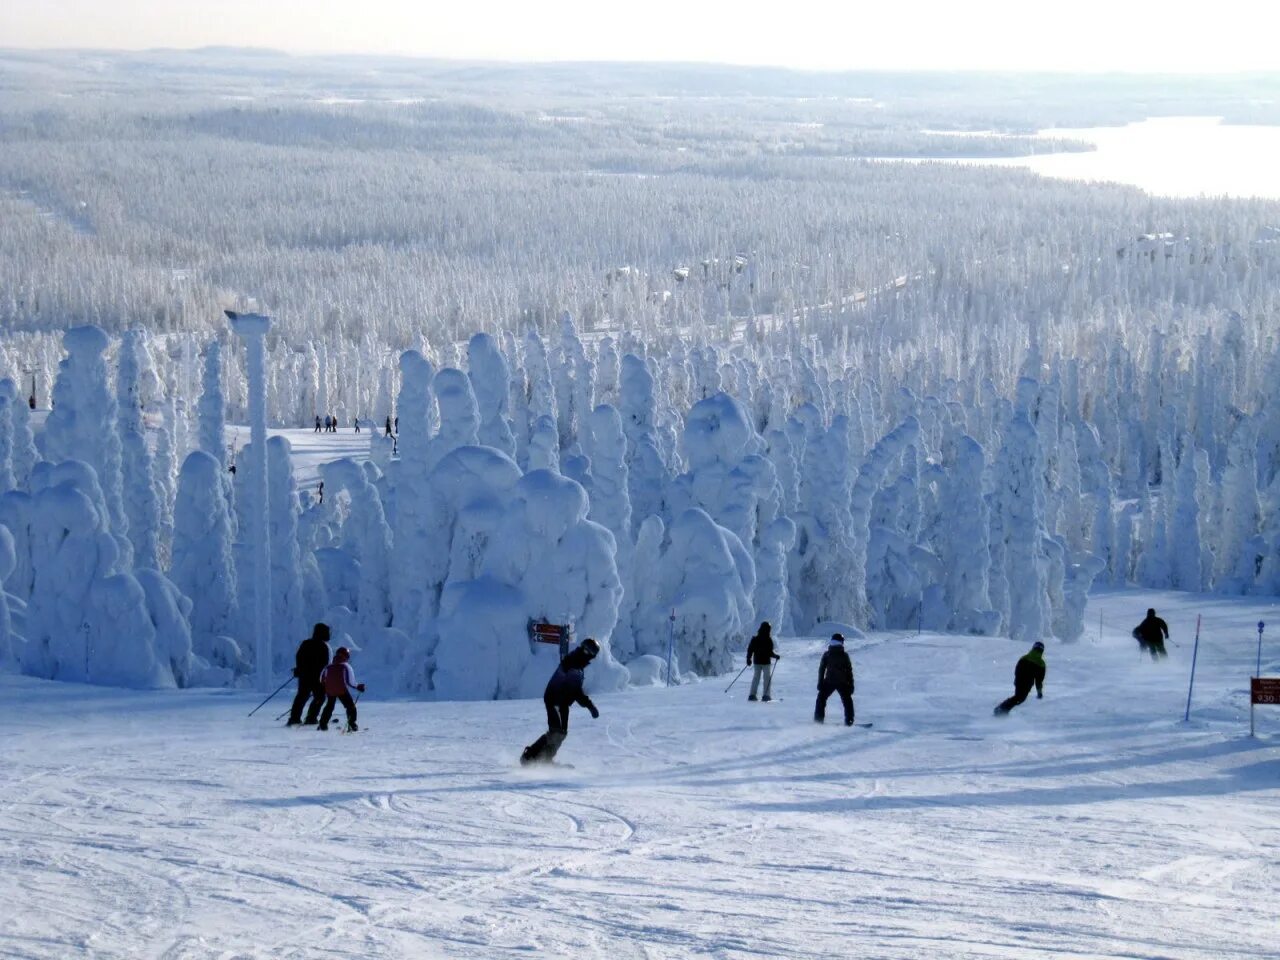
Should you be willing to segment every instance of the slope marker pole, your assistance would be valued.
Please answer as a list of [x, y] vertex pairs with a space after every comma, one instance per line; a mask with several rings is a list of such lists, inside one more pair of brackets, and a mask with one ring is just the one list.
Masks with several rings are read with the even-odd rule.
[[1192, 663], [1186, 708], [1184, 715], [1184, 723], [1189, 721], [1189, 715], [1192, 697], [1198, 652], [1198, 647], [1201, 625], [1201, 615], [1198, 614], [1193, 651], [1193, 659]]

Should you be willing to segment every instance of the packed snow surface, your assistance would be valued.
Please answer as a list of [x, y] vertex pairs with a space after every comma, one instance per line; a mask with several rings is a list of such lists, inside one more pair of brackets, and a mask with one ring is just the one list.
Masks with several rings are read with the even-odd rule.
[[[1276, 957], [1275, 895], [1280, 886], [1280, 709], [1259, 708], [1257, 740], [1248, 737], [1247, 678], [1254, 668], [1257, 619], [1280, 621], [1275, 604], [1127, 590], [1092, 599], [1079, 644], [1049, 644], [1046, 692], [998, 720], [990, 709], [1011, 692], [1013, 663], [1028, 645], [1000, 638], [874, 633], [850, 643], [857, 676], [857, 716], [875, 727], [845, 729], [834, 697], [824, 727], [810, 721], [821, 638], [783, 640], [771, 704], [746, 703], [747, 676], [725, 695], [730, 675], [676, 688], [640, 688], [598, 696], [600, 720], [575, 707], [561, 759], [574, 767], [521, 770], [516, 757], [543, 727], [540, 702], [389, 702], [373, 687], [361, 702], [359, 734], [284, 729], [285, 693], [249, 719], [255, 695], [226, 690], [136, 692], [2, 676], [0, 689], [9, 705], [6, 776], [0, 782], [0, 955], [24, 957], [604, 957], [1177, 958]], [[1170, 621], [1169, 660], [1143, 660], [1128, 632], [1151, 604]], [[1182, 723], [1196, 612], [1205, 616], [1191, 723]], [[1280, 639], [1263, 648], [1264, 672], [1280, 673]]]

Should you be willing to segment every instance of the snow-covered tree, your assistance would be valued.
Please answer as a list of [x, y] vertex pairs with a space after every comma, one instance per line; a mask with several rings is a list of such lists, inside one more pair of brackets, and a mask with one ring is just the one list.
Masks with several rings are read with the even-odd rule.
[[[189, 619], [194, 649], [197, 655], [224, 667], [233, 665], [225, 662], [226, 645], [218, 638], [233, 637], [239, 622], [237, 583], [232, 551], [232, 534], [224, 490], [221, 465], [211, 454], [199, 449], [188, 455], [179, 473], [174, 512], [174, 527], [170, 579], [192, 603]], [[240, 661], [238, 649], [232, 662]]]

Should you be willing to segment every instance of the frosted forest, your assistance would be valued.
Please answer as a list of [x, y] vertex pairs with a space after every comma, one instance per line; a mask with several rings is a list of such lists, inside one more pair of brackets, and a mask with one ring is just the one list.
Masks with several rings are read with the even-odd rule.
[[[670, 63], [506, 63], [220, 47], [134, 51], [7, 49], [15, 24], [69, 27], [224, 30], [306, 9], [288, 28], [365, 27], [395, 8], [396, 44], [413, 42], [405, 23], [481, 18], [468, 42], [518, 27], [561, 33], [555, 5], [220, 3], [203, 10], [131, 0], [0, 7], [0, 685], [7, 745], [0, 787], [0, 955], [27, 958], [690, 959], [1274, 958], [1280, 763], [1280, 74], [846, 72]], [[764, 30], [768, 54], [799, 29], [805, 54], [834, 38], [855, 64], [900, 44], [976, 57], [1022, 31], [1022, 57], [1105, 28], [1080, 56], [1170, 57], [1158, 39], [1184, 19], [1201, 48], [1227, 29], [1232, 63], [1267, 36], [1265, 4], [1190, 9], [1009, 11], [979, 4], [760, 10], [726, 3], [714, 40]], [[670, 43], [694, 43], [712, 5], [649, 5], [577, 18], [602, 55], [657, 28]]]
[[[774, 116], [749, 97], [725, 134], [752, 140], [754, 159], [735, 170], [682, 125], [699, 101], [672, 107], [643, 156], [516, 176], [462, 153], [493, 134], [536, 145], [532, 157], [560, 161], [575, 144], [607, 158], [608, 116], [555, 114], [566, 95], [554, 88], [520, 109], [416, 103], [218, 107], [179, 116], [190, 93], [106, 114], [123, 147], [62, 128], [78, 120], [73, 97], [38, 138], [29, 124], [50, 105], [9, 106], [0, 172], [6, 224], [0, 251], [0, 313], [0, 664], [35, 677], [123, 686], [272, 685], [315, 620], [329, 622], [397, 692], [432, 699], [485, 699], [536, 696], [547, 671], [527, 636], [531, 620], [565, 624], [605, 645], [598, 689], [664, 681], [669, 645], [673, 680], [723, 673], [762, 619], [786, 635], [902, 629], [1077, 641], [1093, 584], [1271, 596], [1280, 593], [1280, 255], [1273, 202], [1155, 199], [1127, 189], [1039, 183], [1020, 171], [868, 161], [851, 154], [860, 130]], [[362, 423], [368, 446], [300, 476], [288, 435], [331, 415], [345, 434]], [[333, 204], [288, 207], [277, 183], [252, 173], [283, 150]], [[138, 192], [137, 165], [162, 162], [178, 122], [205, 126], [158, 189]], [[246, 343], [221, 316], [224, 306], [269, 314], [256, 389]], [[376, 141], [408, 131], [408, 163], [388, 162]], [[862, 109], [833, 98], [795, 109], [821, 116]], [[347, 180], [356, 174], [391, 207], [370, 207]], [[67, 136], [54, 164], [44, 163], [41, 137]], [[86, 189], [81, 163], [119, 171]], [[928, 148], [900, 117], [897, 142]], [[255, 389], [263, 439], [249, 442]]]

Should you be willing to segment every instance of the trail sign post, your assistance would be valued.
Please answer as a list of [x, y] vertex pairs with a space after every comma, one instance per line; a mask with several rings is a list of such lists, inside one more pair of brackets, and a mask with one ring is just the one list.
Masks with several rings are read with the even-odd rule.
[[528, 626], [531, 644], [543, 643], [548, 644], [556, 644], [559, 648], [561, 657], [565, 656], [569, 651], [571, 628], [567, 625], [552, 624], [544, 621], [537, 622], [530, 620]]
[[1250, 732], [1251, 737], [1254, 736], [1254, 713], [1256, 705], [1280, 705], [1280, 677], [1252, 677], [1251, 682]]
[[677, 616], [673, 607], [669, 616], [669, 632], [666, 665], [666, 682], [667, 686], [672, 686], [672, 670], [674, 646], [674, 628]]
[[1255, 711], [1256, 705], [1280, 705], [1280, 678], [1261, 678], [1262, 639], [1265, 624], [1262, 620], [1257, 623], [1258, 638], [1257, 655], [1255, 673], [1251, 680], [1250, 715], [1250, 737], [1255, 736]]
[[1280, 705], [1280, 677], [1251, 678], [1251, 703], [1255, 705]]

